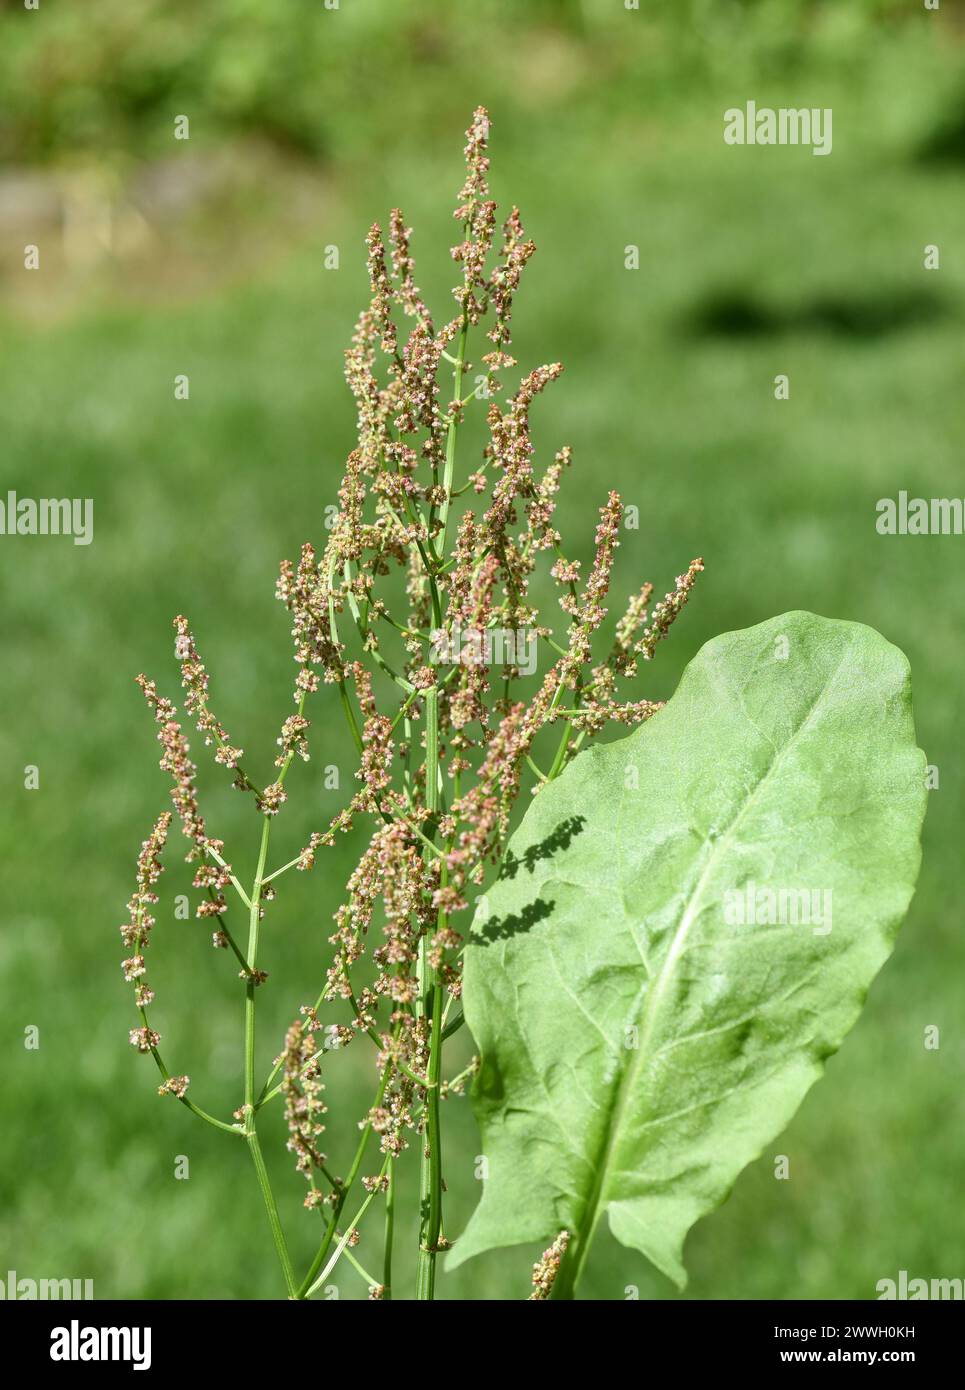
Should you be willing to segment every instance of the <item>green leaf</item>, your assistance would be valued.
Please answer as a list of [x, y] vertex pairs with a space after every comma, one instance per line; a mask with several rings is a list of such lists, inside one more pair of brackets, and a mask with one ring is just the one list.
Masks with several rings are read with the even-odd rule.
[[449, 1258], [452, 1265], [493, 1247], [571, 1235], [554, 1296], [569, 1296], [604, 1211], [617, 1240], [640, 1251], [683, 1288], [683, 1241], [693, 1223], [724, 1200], [742, 1169], [785, 1127], [856, 1019], [910, 902], [920, 862], [919, 838], [925, 803], [925, 759], [915, 744], [907, 660], [870, 628], [795, 612], [709, 642], [689, 665], [669, 705], [627, 739], [586, 751], [537, 797], [511, 840], [498, 881], [479, 904], [466, 953], [464, 1012], [483, 1059], [473, 1097], [489, 1171], [482, 1200]]

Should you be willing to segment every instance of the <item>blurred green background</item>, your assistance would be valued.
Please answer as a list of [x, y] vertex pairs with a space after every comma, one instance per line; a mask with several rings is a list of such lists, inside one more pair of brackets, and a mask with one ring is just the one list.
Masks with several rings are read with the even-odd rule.
[[[611, 484], [640, 509], [641, 527], [619, 553], [618, 596], [651, 577], [662, 591], [695, 553], [707, 559], [698, 593], [638, 691], [662, 699], [706, 638], [794, 607], [871, 623], [908, 652], [913, 668], [919, 738], [941, 781], [930, 797], [922, 878], [908, 921], [857, 1027], [790, 1127], [688, 1239], [689, 1298], [874, 1297], [877, 1279], [965, 1273], [965, 1209], [958, 1197], [965, 1067], [960, 900], [965, 538], [877, 536], [875, 501], [893, 495], [962, 496], [965, 102], [963, 8], [947, 0], [932, 14], [915, 0], [645, 0], [636, 12], [617, 0], [345, 0], [333, 11], [316, 0], [107, 0], [0, 6], [0, 309], [2, 490], [95, 499], [95, 543], [4, 536], [0, 859], [5, 877], [0, 957], [6, 1054], [0, 1146], [0, 1262], [25, 1277], [93, 1277], [98, 1297], [276, 1297], [283, 1287], [245, 1150], [156, 1094], [155, 1068], [126, 1044], [134, 1012], [119, 970], [119, 932], [138, 845], [168, 796], [134, 674], [143, 669], [179, 695], [170, 617], [189, 613], [211, 674], [215, 708], [266, 781], [293, 674], [286, 616], [272, 596], [277, 563], [322, 529], [353, 434], [354, 410], [341, 376], [342, 352], [366, 292], [363, 233], [398, 203], [414, 228], [420, 283], [443, 314], [464, 130], [474, 104], [491, 107], [494, 196], [519, 206], [538, 247], [513, 318], [521, 369], [560, 358], [568, 370], [534, 412], [538, 445], [576, 451], [560, 521], [571, 554], [589, 555], [595, 509]], [[225, 1116], [241, 1101], [241, 982], [200, 924], [174, 920], [173, 897], [188, 881], [171, 853], [151, 960], [164, 1053], [204, 1107]], [[315, 996], [354, 840], [304, 875], [287, 875], [264, 927], [259, 1070], [267, 1067], [298, 1004]], [[280, 864], [343, 803], [353, 770], [334, 696], [324, 691], [313, 706], [313, 762], [292, 769], [291, 799], [273, 837]], [[834, 154], [723, 145], [722, 112], [751, 98], [761, 105], [833, 108]], [[373, 1079], [362, 1044], [329, 1066], [329, 1154], [343, 1172]], [[282, 1112], [266, 1110], [260, 1129], [298, 1266], [307, 1266], [319, 1232], [284, 1148]], [[590, 1263], [583, 1297], [676, 1297], [662, 1277], [603, 1233]], [[448, 1233], [457, 1235], [476, 1200], [477, 1137], [467, 1101], [447, 1102]], [[444, 1298], [525, 1297], [534, 1248], [487, 1255], [441, 1281]], [[210, 826], [250, 878], [258, 825], [196, 743]], [[363, 1281], [340, 1266], [339, 1296], [366, 1297]], [[414, 1246], [411, 1205], [403, 1211], [403, 1278]], [[343, 792], [324, 790], [324, 765], [343, 768]], [[378, 1235], [367, 1234], [358, 1255], [378, 1267]], [[40, 271], [23, 270], [24, 244], [41, 247]], [[923, 270], [925, 245], [941, 247], [941, 270]], [[790, 1156], [791, 1181], [774, 1181], [777, 1153]], [[773, 399], [776, 374], [790, 375], [790, 401]], [[23, 790], [25, 765], [40, 766], [40, 790]], [[174, 401], [177, 373], [190, 376], [190, 401]], [[190, 117], [190, 141], [174, 141], [175, 116]], [[176, 1156], [190, 1157], [190, 1181], [174, 1180]], [[922, 1045], [929, 1024], [942, 1029], [938, 1052]], [[40, 1027], [40, 1049], [23, 1048], [27, 1025]], [[340, 269], [323, 269], [327, 246], [339, 247]], [[460, 1033], [453, 1068], [471, 1053]]]

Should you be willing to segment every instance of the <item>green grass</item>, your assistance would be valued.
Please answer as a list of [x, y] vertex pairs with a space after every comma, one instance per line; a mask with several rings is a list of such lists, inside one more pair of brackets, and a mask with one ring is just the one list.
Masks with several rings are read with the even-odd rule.
[[[144, 669], [175, 695], [171, 616], [188, 612], [210, 672], [218, 712], [264, 777], [289, 703], [292, 669], [286, 615], [272, 597], [277, 562], [321, 530], [354, 429], [340, 358], [364, 294], [361, 241], [367, 223], [400, 202], [416, 229], [421, 282], [442, 304], [461, 129], [474, 101], [494, 99], [494, 190], [504, 204], [517, 200], [539, 247], [518, 302], [516, 347], [522, 368], [560, 358], [568, 370], [534, 410], [537, 443], [576, 450], [560, 524], [574, 554], [589, 554], [596, 507], [613, 484], [642, 516], [618, 556], [621, 595], [647, 577], [666, 588], [695, 553], [708, 565], [696, 595], [639, 691], [662, 699], [704, 639], [792, 607], [865, 621], [902, 646], [912, 660], [919, 738], [942, 780], [930, 797], [921, 883], [894, 957], [873, 989], [861, 1022], [789, 1128], [688, 1240], [689, 1297], [867, 1297], [900, 1267], [923, 1276], [960, 1276], [965, 1214], [956, 1198], [964, 1050], [956, 1035], [965, 955], [957, 912], [962, 811], [959, 716], [965, 660], [965, 538], [879, 538], [873, 525], [879, 496], [963, 494], [959, 461], [965, 269], [954, 238], [965, 213], [960, 179], [912, 160], [917, 116], [947, 69], [898, 34], [876, 34], [856, 78], [828, 58], [796, 73], [793, 100], [835, 107], [835, 154], [723, 148], [719, 116], [734, 94], [726, 79], [647, 94], [627, 61], [617, 90], [586, 60], [569, 99], [551, 84], [512, 91], [460, 45], [425, 88], [427, 145], [410, 142], [387, 106], [366, 112], [383, 144], [359, 162], [332, 165], [340, 201], [310, 240], [291, 238], [283, 221], [264, 273], [162, 304], [114, 293], [108, 276], [65, 318], [6, 312], [0, 413], [5, 485], [25, 495], [94, 497], [95, 543], [3, 537], [0, 547], [4, 601], [1, 854], [6, 873], [0, 954], [7, 1044], [0, 1150], [0, 1238], [7, 1265], [24, 1275], [93, 1277], [99, 1297], [276, 1297], [282, 1285], [245, 1149], [155, 1095], [155, 1068], [126, 1044], [132, 1013], [117, 933], [139, 843], [168, 796], [134, 674]], [[202, 925], [173, 919], [172, 898], [188, 881], [171, 854], [151, 961], [165, 1055], [203, 1106], [223, 1116], [240, 1102], [242, 989], [229, 959], [210, 950]], [[313, 997], [326, 965], [331, 917], [353, 860], [345, 842], [309, 875], [288, 875], [265, 924], [260, 1066], [266, 1069], [298, 1004]], [[274, 834], [280, 864], [345, 801], [353, 768], [335, 699], [325, 690], [313, 703], [313, 762], [291, 770], [292, 799]], [[328, 1150], [342, 1171], [375, 1076], [361, 1042], [330, 1068]], [[466, 1101], [447, 1103], [447, 1231], [456, 1236], [475, 1202], [477, 1136]], [[308, 1264], [318, 1232], [287, 1154], [280, 1111], [262, 1123], [263, 1143], [299, 1266]], [[603, 1234], [582, 1293], [591, 1298], [674, 1296], [660, 1275]], [[198, 748], [212, 832], [225, 836], [235, 869], [251, 875], [258, 825]], [[523, 1296], [532, 1248], [488, 1255], [441, 1282], [444, 1297]], [[767, 322], [757, 335], [702, 331], [699, 316], [719, 296], [763, 305]], [[745, 57], [739, 92], [773, 100], [780, 83]], [[362, 1282], [348, 1269], [337, 1276], [341, 1297], [365, 1297]], [[944, 250], [939, 274], [920, 269], [925, 242]], [[322, 247], [341, 245], [342, 270], [322, 271]], [[403, 1211], [403, 1268], [414, 1244], [412, 1209]], [[535, 30], [528, 60], [558, 64]], [[323, 790], [324, 765], [341, 767], [343, 792]], [[191, 401], [173, 401], [173, 376], [190, 374]], [[25, 764], [40, 765], [40, 791], [22, 791]], [[791, 1181], [774, 1181], [774, 1155], [790, 1156]], [[777, 372], [791, 378], [790, 401], [772, 399]], [[923, 1050], [925, 1025], [942, 1028], [940, 1051]], [[640, 246], [641, 270], [622, 268], [626, 244]], [[359, 1257], [378, 1268], [377, 1240], [366, 1236]], [[26, 1025], [41, 1027], [40, 1050], [22, 1048]], [[190, 1158], [190, 1181], [173, 1179], [177, 1155]], [[905, 312], [930, 296], [923, 319]]]

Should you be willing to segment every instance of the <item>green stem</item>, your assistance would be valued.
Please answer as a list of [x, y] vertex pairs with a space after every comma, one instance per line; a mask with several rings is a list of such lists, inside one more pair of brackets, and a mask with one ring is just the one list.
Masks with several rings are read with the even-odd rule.
[[577, 1236], [571, 1236], [570, 1243], [561, 1260], [550, 1294], [550, 1300], [574, 1300], [577, 1283], [582, 1272], [590, 1242], [589, 1238], [584, 1244]]
[[[442, 525], [439, 537], [439, 547], [436, 553], [437, 563], [445, 560], [447, 526], [455, 463], [456, 445], [459, 420], [459, 411], [453, 408], [448, 425], [443, 480], [444, 494], [439, 514]], [[454, 380], [452, 407], [460, 403], [462, 382], [465, 363], [465, 353], [469, 326], [467, 314], [464, 312], [453, 376]]]
[[444, 1013], [443, 1020], [443, 1025], [442, 1040], [444, 1041], [456, 1033], [464, 1025], [464, 1014], [460, 1013], [457, 1018], [446, 1024]]
[[[230, 881], [241, 898], [245, 906], [250, 910], [251, 905], [248, 895], [235, 875], [231, 873]], [[226, 862], [218, 852], [213, 849], [209, 845], [204, 849], [204, 854], [209, 855], [223, 868], [227, 868]]]
[[[420, 1167], [420, 1229], [417, 1298], [433, 1300], [436, 1253], [441, 1227], [442, 1196], [441, 1133], [439, 1110], [439, 1081], [441, 1074], [442, 1030], [442, 981], [430, 967], [428, 937], [424, 933], [420, 945], [419, 970], [420, 996], [419, 1011], [422, 1018], [431, 1017], [429, 1073], [426, 1103], [427, 1123]], [[453, 374], [453, 395], [447, 432], [443, 479], [443, 496], [439, 512], [440, 528], [438, 549], [430, 539], [435, 567], [446, 559], [446, 539], [455, 465], [462, 384], [469, 324], [468, 313], [464, 310]], [[426, 732], [425, 785], [426, 806], [431, 818], [439, 811], [439, 690], [426, 692], [425, 704]], [[435, 574], [429, 570], [428, 577], [432, 591], [434, 619], [437, 627], [442, 623], [441, 603]]]
[[340, 677], [337, 681], [341, 706], [346, 717], [357, 750], [360, 754], [365, 750], [360, 729], [348, 693], [344, 677]]
[[362, 1277], [370, 1288], [378, 1286], [378, 1280], [373, 1277], [353, 1254], [350, 1248], [347, 1245], [343, 1252], [346, 1259], [356, 1270]]
[[289, 1297], [296, 1298], [296, 1283], [292, 1264], [264, 1161], [258, 1138], [254, 1128], [252, 1118], [252, 1126], [246, 1135], [258, 1179], [277, 1251], [283, 1270]]
[[242, 1135], [243, 1131], [237, 1126], [218, 1120], [186, 1097], [179, 1097], [180, 1102], [193, 1114], [215, 1127], [219, 1129], [235, 1135]]
[[[367, 623], [363, 621], [362, 613], [351, 587], [351, 562], [346, 560], [343, 570], [349, 607], [360, 638], [364, 644], [369, 634]], [[373, 646], [368, 649], [372, 658], [388, 677], [407, 695], [416, 694], [413, 684], [395, 670], [382, 656], [377, 646]]]
[[347, 1189], [343, 1189], [337, 1196], [320, 1246], [305, 1277], [296, 1292], [295, 1298], [303, 1301], [314, 1288], [315, 1284], [315, 1278], [327, 1254], [336, 1233], [338, 1220], [347, 1196]]
[[[440, 1151], [438, 1131], [438, 1085], [427, 1093], [427, 1128], [420, 1161], [420, 1197], [418, 1299], [431, 1299], [433, 1295], [435, 1251], [431, 1233], [432, 1222], [440, 1210], [441, 1192], [437, 1190], [438, 1166]], [[430, 945], [428, 934], [424, 933], [420, 942], [419, 972], [420, 990], [419, 1012], [422, 1018], [431, 1018], [429, 1079], [431, 1083], [435, 1054], [439, 1052], [441, 1027], [437, 1028], [435, 1000], [439, 1001], [439, 1022], [441, 1026], [441, 991], [435, 987], [429, 955]], [[438, 691], [428, 691], [425, 702], [426, 724], [425, 786], [426, 806], [431, 816], [437, 812], [439, 804], [438, 729]], [[435, 1125], [431, 1124], [433, 1096], [435, 1100]]]
[[562, 736], [558, 745], [555, 757], [549, 771], [546, 775], [545, 781], [552, 781], [559, 775], [564, 765], [572, 731], [572, 726], [568, 724], [564, 727]]
[[457, 1088], [470, 1078], [475, 1075], [478, 1069], [478, 1058], [474, 1057], [468, 1066], [454, 1078], [450, 1081], [446, 1083], [447, 1094], [459, 1094]]
[[[426, 1132], [422, 1155], [420, 1182], [421, 1207], [417, 1298], [430, 1300], [434, 1297], [435, 1260], [441, 1225], [442, 1196], [441, 1133], [439, 1106], [439, 1083], [441, 1072], [443, 988], [438, 972], [432, 971], [429, 959], [430, 942], [425, 934], [420, 944], [420, 969], [422, 988], [422, 1017], [431, 1018], [428, 1088], [426, 1098]], [[435, 691], [426, 699], [426, 805], [431, 815], [439, 810], [438, 751], [438, 697]]]
[[[256, 1131], [255, 1116], [255, 980], [250, 974], [246, 982], [245, 1013], [245, 1079], [244, 1130], [260, 1187], [273, 1237], [290, 1297], [296, 1297], [296, 1284], [292, 1264]], [[249, 937], [246, 955], [251, 972], [255, 969], [258, 947], [261, 893], [270, 837], [271, 818], [264, 816], [257, 866], [250, 898]]]
[[395, 1186], [395, 1163], [391, 1159], [388, 1166], [388, 1185], [386, 1198], [385, 1228], [383, 1266], [383, 1301], [390, 1301], [392, 1297], [392, 1266], [396, 1195]]
[[[211, 1115], [185, 1096], [176, 1097], [182, 1105], [199, 1118], [218, 1129], [243, 1138], [243, 1131], [240, 1126], [229, 1124], [218, 1119]], [[168, 1070], [157, 1048], [151, 1048], [151, 1053], [164, 1080], [168, 1080], [172, 1074]], [[147, 1013], [143, 1007], [138, 1010], [145, 1027], [149, 1027]]]
[[[354, 994], [350, 991], [349, 999], [358, 1020], [363, 1030], [381, 1053], [383, 1050], [383, 1041], [372, 1027], [366, 1025]], [[423, 1088], [431, 1084], [427, 1078], [421, 1076], [397, 1056], [393, 1061], [394, 1066], [418, 1085]]]
[[432, 1015], [429, 1072], [431, 1087], [426, 1094], [426, 1147], [428, 1151], [426, 1182], [426, 1195], [427, 1201], [424, 1232], [420, 1245], [417, 1298], [431, 1300], [434, 1294], [436, 1256], [442, 1221], [442, 1171], [440, 1111], [439, 1106], [442, 1043], [441, 1031], [443, 987], [438, 975], [431, 989]]
[[[310, 1286], [304, 1297], [310, 1297], [324, 1282], [347, 1246], [352, 1235], [375, 1196], [378, 1189], [374, 1189], [365, 1198], [355, 1216], [349, 1224], [330, 1258], [318, 1276]], [[380, 1176], [385, 1174], [389, 1159], [387, 1155], [380, 1172]]]
[[[294, 1296], [301, 1301], [315, 1288], [317, 1274], [326, 1257], [337, 1229], [337, 1223], [343, 1207], [360, 1169], [368, 1140], [372, 1132], [371, 1122], [367, 1122], [362, 1131], [350, 1171], [337, 1196], [328, 1225], [319, 1248], [306, 1275]], [[382, 1102], [392, 1068], [390, 1064], [386, 1069], [381, 1079], [372, 1108], [376, 1109]]]
[[[364, 748], [361, 731], [347, 689], [343, 672], [337, 680], [340, 702], [351, 732], [357, 750], [361, 756]], [[329, 592], [328, 605], [330, 636], [336, 648], [340, 646], [334, 595], [335, 561], [331, 559], [328, 569], [328, 584]]]
[[263, 886], [269, 883], [284, 873], [297, 866], [301, 860], [301, 856], [299, 855], [278, 869], [267, 875], [263, 880]]
[[[246, 956], [251, 973], [256, 967], [260, 921], [260, 896], [270, 836], [271, 818], [264, 816], [257, 868], [251, 895], [251, 904], [249, 918], [249, 935]], [[245, 1109], [253, 1113], [255, 1102], [254, 1063], [255, 1053], [255, 980], [249, 975], [246, 984], [245, 1015]]]
[[[256, 1112], [283, 1090], [285, 1082], [280, 1082], [269, 1090], [271, 1081], [277, 1073], [277, 1068], [266, 1082], [255, 1104]], [[325, 1049], [323, 1048], [315, 1052], [301, 1067], [299, 1073], [300, 1077], [325, 1054]]]

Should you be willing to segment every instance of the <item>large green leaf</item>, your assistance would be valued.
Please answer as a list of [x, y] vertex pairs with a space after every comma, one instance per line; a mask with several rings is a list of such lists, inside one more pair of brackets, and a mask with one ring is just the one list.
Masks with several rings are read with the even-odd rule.
[[[919, 837], [925, 802], [925, 761], [915, 744], [907, 660], [870, 628], [795, 612], [709, 642], [691, 663], [669, 705], [627, 739], [586, 751], [537, 797], [514, 836], [498, 881], [479, 905], [466, 954], [465, 1012], [483, 1059], [474, 1097], [489, 1173], [480, 1204], [449, 1258], [453, 1264], [492, 1247], [551, 1238], [565, 1228], [572, 1238], [557, 1293], [568, 1295], [604, 1211], [618, 1240], [640, 1251], [682, 1288], [682, 1243], [692, 1223], [723, 1200], [742, 1169], [784, 1128], [855, 1020], [909, 904], [920, 861]], [[796, 890], [815, 890], [817, 911], [808, 926]], [[751, 923], [741, 925], [734, 890], [752, 900]]]

